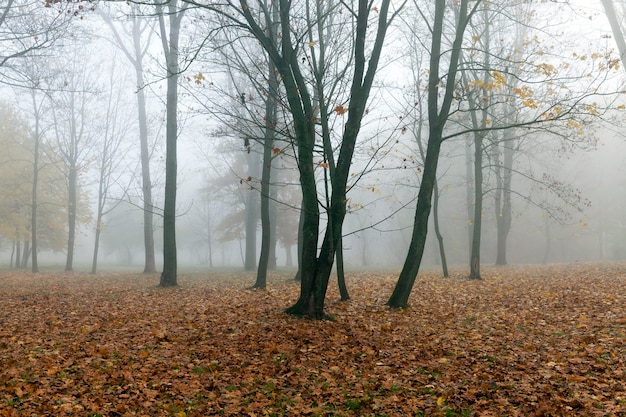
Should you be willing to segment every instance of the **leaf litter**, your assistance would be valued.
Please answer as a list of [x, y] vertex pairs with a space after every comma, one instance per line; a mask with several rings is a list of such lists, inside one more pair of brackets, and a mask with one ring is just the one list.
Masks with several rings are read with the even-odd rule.
[[626, 265], [617, 263], [491, 268], [484, 268], [482, 281], [464, 280], [460, 271], [455, 278], [442, 279], [436, 272], [420, 273], [407, 310], [391, 310], [384, 306], [398, 274], [386, 272], [348, 273], [347, 279], [352, 299], [344, 303], [331, 283], [326, 309], [334, 320], [316, 322], [290, 316], [282, 311], [297, 299], [299, 287], [286, 272], [271, 274], [268, 291], [248, 290], [255, 276], [241, 273], [181, 274], [179, 289], [154, 289], [155, 275], [129, 274], [2, 273], [0, 281], [0, 416], [207, 416], [212, 415], [285, 416], [626, 416]]

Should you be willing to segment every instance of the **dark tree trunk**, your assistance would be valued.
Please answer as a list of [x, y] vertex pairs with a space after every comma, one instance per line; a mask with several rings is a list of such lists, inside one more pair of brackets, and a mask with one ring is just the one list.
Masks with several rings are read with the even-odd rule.
[[298, 269], [294, 278], [295, 281], [301, 281], [301, 270], [303, 251], [303, 237], [304, 217], [302, 209], [302, 203], [299, 215], [298, 229], [297, 252], [297, 265]]
[[428, 221], [431, 209], [432, 197], [435, 185], [437, 168], [443, 136], [443, 130], [450, 113], [464, 32], [469, 18], [467, 11], [468, 0], [461, 0], [455, 37], [450, 57], [442, 103], [439, 109], [439, 88], [441, 88], [440, 69], [443, 24], [446, 5], [446, 0], [436, 0], [429, 68], [428, 93], [428, 106], [429, 136], [424, 164], [423, 173], [417, 200], [412, 236], [407, 256], [393, 292], [387, 303], [391, 308], [406, 308], [416, 278], [419, 270], [424, 251], [427, 234]]
[[344, 263], [343, 256], [342, 238], [340, 236], [338, 245], [336, 249], [337, 268], [338, 286], [340, 293], [340, 297], [341, 301], [346, 301], [350, 299], [350, 296], [347, 287], [345, 279]]
[[101, 232], [101, 226], [99, 222], [96, 227], [94, 242], [94, 250], [93, 254], [92, 263], [91, 274], [96, 274], [97, 272], [98, 257], [99, 249], [99, 244]]
[[[276, 122], [276, 107], [277, 103], [276, 99], [278, 91], [278, 80], [276, 77], [276, 68], [270, 60], [268, 79], [268, 95], [266, 99], [265, 136], [263, 146], [263, 160], [261, 182], [261, 251], [260, 255], [256, 281], [252, 288], [265, 289], [266, 287], [268, 264], [270, 259], [272, 231], [270, 217], [270, 196], [271, 180], [272, 160]], [[273, 39], [275, 34], [271, 33]]]
[[169, 46], [165, 32], [164, 13], [159, 13], [161, 33], [167, 64], [166, 126], [166, 155], [165, 198], [163, 217], [163, 269], [160, 279], [160, 287], [177, 286], [177, 268], [176, 225], [177, 159], [177, 137], [178, 133], [177, 114], [177, 106], [178, 102], [177, 87], [179, 71], [179, 50], [178, 52], [180, 26], [184, 11], [178, 9], [176, 0], [172, 0], [168, 5], [168, 11], [170, 27], [169, 32]]
[[474, 173], [475, 185], [474, 190], [475, 192], [473, 224], [473, 231], [470, 260], [470, 279], [481, 279], [480, 270], [480, 255], [481, 243], [482, 221], [483, 185], [482, 160], [483, 158], [483, 133], [475, 133], [475, 140], [474, 167]]
[[28, 265], [28, 263], [31, 253], [31, 248], [30, 243], [31, 242], [27, 241], [24, 244], [24, 249], [22, 258], [21, 263], [21, 267], [22, 269], [26, 269]]
[[[476, 95], [469, 93], [469, 107], [474, 133], [474, 201], [473, 232], [471, 245], [470, 264], [470, 279], [481, 279], [480, 268], [483, 204], [483, 161], [484, 151], [483, 147], [486, 134], [487, 122], [489, 115], [487, 111], [491, 97], [491, 91], [481, 91]], [[483, 12], [485, 28], [483, 37], [486, 51], [489, 51], [490, 39], [490, 26], [488, 12], [485, 8]], [[484, 54], [483, 68], [490, 68], [490, 57], [488, 52]], [[482, 82], [485, 86], [489, 81], [489, 75], [488, 71], [484, 71]], [[480, 121], [478, 117], [479, 112], [481, 116]], [[466, 86], [470, 83], [465, 82]]]
[[438, 209], [439, 203], [439, 192], [438, 188], [437, 181], [435, 181], [433, 192], [433, 214], [434, 228], [438, 243], [438, 247], [441, 261], [442, 271], [444, 277], [448, 277], [449, 275], [443, 237], [440, 230], [439, 217]]
[[426, 240], [428, 223], [431, 207], [431, 201], [435, 182], [441, 144], [441, 132], [430, 127], [429, 138], [422, 178], [419, 189], [412, 236], [407, 255], [401, 272], [393, 292], [387, 303], [391, 308], [406, 308], [408, 304], [408, 300], [418, 273], [424, 251]]

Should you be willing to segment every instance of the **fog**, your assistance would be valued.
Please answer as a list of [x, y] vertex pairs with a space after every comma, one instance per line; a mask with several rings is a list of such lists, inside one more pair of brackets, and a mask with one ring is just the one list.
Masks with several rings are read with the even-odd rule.
[[[121, 144], [114, 160], [101, 228], [98, 270], [142, 270], [144, 264], [143, 205], [134, 69], [116, 45], [118, 41], [96, 12], [86, 12], [68, 26], [66, 34], [37, 57], [2, 67], [3, 106], [16, 112], [19, 126], [32, 137], [37, 121], [50, 165], [58, 164], [59, 137], [68, 134], [63, 120], [56, 114], [64, 86], [90, 99], [79, 119], [84, 133], [84, 155], [78, 166], [79, 211], [73, 271], [90, 271], [93, 256], [99, 189], [97, 160], [103, 153], [102, 140], [116, 127]], [[606, 81], [599, 84], [599, 114], [592, 120], [581, 116], [580, 133], [563, 126], [515, 131], [517, 147], [513, 162], [511, 207], [512, 219], [506, 252], [508, 264], [531, 264], [612, 261], [626, 259], [626, 227], [622, 213], [626, 203], [626, 149], [621, 102], [624, 71], [607, 71]], [[203, 38], [200, 32], [208, 20], [197, 26], [189, 22], [183, 27], [185, 54], [180, 87], [178, 153], [177, 233], [178, 265], [181, 271], [201, 271], [226, 268], [243, 269], [246, 255], [246, 211], [260, 212], [258, 204], [250, 207], [250, 194], [260, 195], [261, 141], [246, 141], [249, 134], [235, 129], [242, 117], [254, 127], [254, 113], [260, 119], [261, 94], [246, 82], [244, 74], [228, 77], [223, 63], [224, 57], [207, 45], [206, 51], [197, 49]], [[385, 52], [385, 64], [378, 74], [353, 159], [343, 233], [344, 262], [347, 270], [378, 269], [400, 270], [408, 251], [423, 163], [415, 138], [428, 132], [406, 109], [412, 97], [411, 61], [402, 55], [403, 46], [391, 45]], [[470, 252], [472, 220], [467, 196], [473, 190], [467, 167], [472, 163], [469, 134], [445, 140], [437, 173], [439, 194], [438, 216], [449, 266], [467, 268]], [[156, 26], [147, 28], [145, 66], [149, 143], [155, 218], [154, 229], [157, 269], [162, 268], [162, 213], [165, 178], [165, 82], [161, 44]], [[276, 226], [276, 267], [296, 271], [298, 217], [301, 200], [293, 146], [285, 140], [276, 144], [272, 183]], [[580, 7], [574, 1], [567, 9], [571, 27], [555, 24], [537, 31], [545, 35], [552, 62], [577, 54], [618, 54], [600, 7]], [[5, 175], [2, 185], [3, 222], [1, 231], [0, 265], [9, 269], [28, 240], [29, 227], [14, 219], [8, 205], [17, 176]], [[487, 265], [496, 263], [496, 176], [490, 155], [484, 162], [481, 262]], [[43, 239], [38, 252], [41, 270], [64, 269], [67, 253], [67, 209], [50, 212], [50, 227], [63, 234], [62, 245], [50, 238]], [[441, 260], [432, 217], [422, 267], [439, 269]], [[46, 74], [64, 81], [57, 85], [45, 77], [41, 81], [50, 91], [29, 87], [22, 65], [37, 65]], [[131, 25], [123, 16], [128, 10], [102, 5], [103, 12], [118, 16], [115, 26], [123, 37]], [[324, 160], [317, 158], [318, 198], [324, 206]], [[66, 191], [37, 208], [43, 213], [66, 198]], [[41, 181], [68, 183], [64, 173], [51, 173]], [[34, 117], [31, 95], [37, 100], [53, 100], [38, 109], [40, 120]], [[256, 218], [256, 259], [261, 249], [261, 222]], [[241, 90], [248, 94], [247, 114], [237, 106]], [[573, 69], [562, 77], [575, 85], [584, 81], [572, 78]], [[573, 34], [582, 22], [589, 22], [584, 33]], [[117, 104], [116, 117], [105, 123], [115, 107], [111, 103]], [[343, 121], [338, 116], [334, 127], [340, 131]], [[460, 115], [451, 131], [464, 123]], [[402, 39], [400, 28], [390, 38]], [[42, 222], [40, 234], [48, 233]], [[545, 24], [540, 17], [533, 24]]]

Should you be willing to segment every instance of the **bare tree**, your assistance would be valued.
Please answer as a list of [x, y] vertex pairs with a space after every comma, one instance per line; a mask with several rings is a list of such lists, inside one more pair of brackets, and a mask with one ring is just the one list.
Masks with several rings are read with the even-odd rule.
[[74, 60], [71, 64], [71, 70], [64, 73], [64, 77], [58, 80], [57, 90], [51, 95], [56, 110], [53, 112], [55, 140], [65, 168], [66, 184], [68, 192], [67, 210], [68, 222], [68, 235], [65, 271], [73, 271], [73, 265], [77, 222], [86, 220], [80, 217], [78, 210], [80, 201], [80, 177], [84, 172], [92, 153], [94, 141], [94, 132], [90, 123], [90, 110], [96, 95], [94, 79], [89, 78], [94, 75], [84, 63]]
[[[166, 62], [167, 95], [166, 100], [166, 161], [165, 200], [163, 214], [163, 269], [160, 279], [160, 287], [177, 286], [176, 218], [177, 170], [177, 151], [178, 127], [178, 82], [180, 70], [179, 55], [179, 40], [182, 20], [189, 3], [181, 3], [177, 0], [173, 0], [167, 3], [167, 12], [161, 5], [157, 6], [157, 11], [162, 44]], [[166, 28], [166, 17], [170, 26]]]
[[[121, 194], [126, 193], [128, 187], [120, 183], [124, 174], [123, 165], [124, 140], [128, 132], [129, 122], [122, 110], [124, 104], [115, 67], [117, 63], [113, 59], [113, 68], [111, 68], [108, 86], [108, 95], [104, 114], [99, 118], [102, 122], [101, 132], [95, 146], [97, 150], [95, 158], [97, 169], [97, 181], [98, 187], [96, 211], [94, 245], [91, 273], [95, 275], [97, 268], [101, 233], [104, 227], [104, 217], [118, 205], [112, 202], [111, 195], [115, 188], [119, 188]], [[120, 195], [115, 200], [118, 204], [124, 196]]]
[[130, 29], [125, 36], [131, 40], [124, 40], [110, 15], [99, 9], [100, 14], [111, 30], [114, 36], [116, 46], [120, 48], [133, 67], [135, 72], [139, 134], [143, 207], [144, 260], [144, 273], [156, 273], [154, 234], [154, 206], [152, 192], [153, 187], [150, 170], [150, 163], [151, 155], [149, 143], [149, 135], [146, 102], [146, 84], [144, 72], [144, 62], [150, 43], [151, 26], [147, 17], [143, 15], [139, 5], [131, 3], [131, 9], [127, 16], [130, 21]]

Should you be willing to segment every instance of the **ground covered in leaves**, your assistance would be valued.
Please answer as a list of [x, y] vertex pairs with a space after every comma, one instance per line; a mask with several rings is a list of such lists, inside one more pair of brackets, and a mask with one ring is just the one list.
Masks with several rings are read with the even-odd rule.
[[335, 320], [316, 322], [289, 316], [281, 311], [296, 299], [299, 287], [285, 274], [271, 275], [269, 291], [251, 291], [252, 274], [193, 274], [179, 276], [180, 288], [156, 290], [157, 276], [122, 274], [89, 275], [53, 273], [0, 273], [0, 416], [208, 416], [212, 415], [415, 416], [626, 416], [626, 264], [485, 268], [483, 281], [467, 281], [460, 276], [444, 279], [434, 272], [419, 275], [409, 309], [397, 312], [383, 306], [395, 283], [397, 273], [349, 273], [347, 277], [352, 300], [340, 303], [333, 284], [329, 292], [327, 309]]

